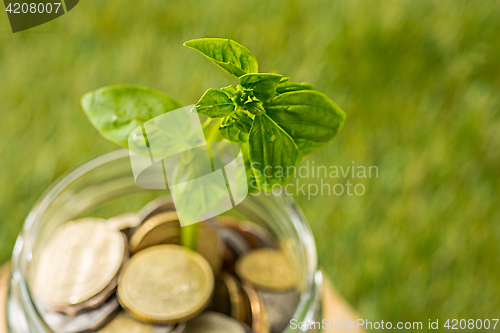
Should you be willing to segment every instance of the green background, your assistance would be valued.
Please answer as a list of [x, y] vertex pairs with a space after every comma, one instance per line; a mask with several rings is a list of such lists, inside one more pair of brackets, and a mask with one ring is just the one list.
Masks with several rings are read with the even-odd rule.
[[[66, 15], [37, 28], [12, 35], [5, 12], [0, 15], [0, 262], [7, 261], [24, 218], [45, 189], [64, 172], [116, 147], [99, 136], [80, 109], [79, 100], [84, 93], [105, 85], [127, 83], [160, 89], [186, 105], [196, 102], [207, 88], [224, 86], [236, 82], [199, 54], [182, 46], [183, 41], [201, 37], [225, 37], [235, 39], [249, 48], [259, 60], [261, 71], [277, 70], [299, 82], [309, 82], [335, 100], [347, 113], [346, 126], [326, 150], [309, 157], [309, 163], [328, 166], [378, 166], [379, 178], [325, 179], [331, 183], [364, 183], [367, 192], [362, 196], [297, 196], [315, 232], [322, 265], [344, 297], [366, 318], [373, 321], [422, 321], [453, 318], [497, 318], [500, 314], [500, 202], [499, 192], [500, 149], [500, 1], [419, 0], [264, 1], [95, 1], [85, 0]], [[298, 183], [321, 183], [321, 178], [310, 177]]]

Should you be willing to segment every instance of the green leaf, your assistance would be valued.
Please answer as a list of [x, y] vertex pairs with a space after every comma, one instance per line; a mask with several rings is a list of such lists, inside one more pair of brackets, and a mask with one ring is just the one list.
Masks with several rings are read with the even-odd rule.
[[229, 115], [235, 110], [236, 106], [234, 102], [230, 98], [224, 91], [219, 90], [211, 88], [212, 89], [208, 89], [198, 102], [196, 106], [198, 112], [212, 118], [218, 118], [225, 117]]
[[213, 38], [204, 38], [202, 39], [196, 39], [185, 42], [184, 45], [200, 52], [205, 56], [224, 70], [230, 74], [239, 77], [247, 73], [258, 73], [258, 64], [256, 59], [250, 51], [245, 47], [234, 41], [229, 39]]
[[296, 139], [295, 142], [299, 148], [301, 153], [304, 155], [309, 155], [319, 151], [325, 148], [329, 145], [329, 141], [322, 142], [318, 141], [314, 141], [301, 139]]
[[281, 128], [266, 114], [255, 116], [249, 138], [249, 154], [252, 170], [259, 187], [267, 191], [272, 190], [272, 186], [276, 184], [282, 184], [290, 179], [297, 165], [302, 157], [298, 147], [290, 136]]
[[220, 130], [221, 135], [227, 140], [231, 142], [240, 143], [247, 142], [249, 134], [241, 131], [237, 128], [234, 122], [230, 122], [227, 126], [221, 127]]
[[234, 96], [237, 91], [236, 87], [232, 86], [234, 85], [229, 85], [229, 86], [221, 88], [222, 92], [223, 91], [231, 97], [235, 97]]
[[329, 143], [342, 127], [345, 120], [345, 113], [332, 101], [325, 94], [312, 90], [300, 90], [277, 95], [264, 105], [267, 114], [255, 115], [248, 140], [249, 154], [249, 159], [255, 180], [260, 188], [270, 191], [274, 185], [286, 183], [293, 174], [298, 163], [304, 155], [310, 154], [323, 148]]
[[258, 101], [249, 101], [244, 104], [245, 107], [251, 114], [256, 115], [265, 114], [266, 112], [266, 111], [262, 105], [262, 103]]
[[252, 89], [254, 96], [261, 101], [266, 101], [270, 99], [274, 96], [278, 84], [282, 78], [282, 76], [278, 74], [262, 73], [257, 74], [245, 74], [239, 78], [239, 82], [241, 86], [248, 89]]
[[221, 124], [220, 131], [221, 135], [229, 141], [237, 143], [246, 142], [248, 141], [249, 134], [253, 121], [245, 112], [237, 111], [232, 115], [223, 119]]
[[343, 126], [346, 117], [344, 111], [327, 96], [324, 94], [314, 90], [300, 90], [277, 95], [264, 105], [268, 116], [293, 139], [302, 154], [306, 155], [317, 151], [325, 147], [329, 141], [333, 139]]
[[280, 82], [280, 83], [276, 89], [276, 93], [278, 94], [282, 94], [288, 92], [306, 90], [315, 90], [313, 86], [311, 84], [307, 83], [297, 83], [286, 81], [284, 82]]
[[208, 143], [213, 142], [223, 141], [224, 137], [222, 137], [222, 136], [219, 129], [221, 125], [221, 124], [225, 118], [217, 118], [213, 119], [208, 119], [202, 126], [205, 138]]
[[221, 187], [217, 177], [213, 173], [210, 154], [207, 146], [184, 151], [178, 154], [178, 160], [172, 165], [165, 161], [165, 168], [171, 171], [166, 171], [170, 182], [177, 185], [170, 188], [176, 200], [176, 204], [179, 212], [183, 212], [183, 218], [187, 221], [197, 222], [202, 215], [218, 206], [222, 199], [228, 195], [226, 187]]
[[182, 105], [170, 97], [162, 93], [152, 89], [129, 85], [107, 86], [106, 87], [87, 93], [82, 97], [81, 102], [84, 111], [91, 122], [102, 135], [107, 139], [123, 147], [128, 148], [128, 137], [133, 130], [145, 122], [162, 114], [182, 107]]
[[244, 161], [248, 187], [249, 193], [258, 193], [260, 188], [259, 189], [258, 184], [253, 171], [251, 165], [249, 150], [249, 143], [248, 141], [246, 142], [242, 142], [238, 143], [239, 146], [241, 150]]
[[237, 111], [233, 115], [232, 114], [233, 122], [237, 128], [241, 131], [245, 133], [249, 133], [250, 132], [253, 121], [253, 119], [248, 116], [245, 112]]

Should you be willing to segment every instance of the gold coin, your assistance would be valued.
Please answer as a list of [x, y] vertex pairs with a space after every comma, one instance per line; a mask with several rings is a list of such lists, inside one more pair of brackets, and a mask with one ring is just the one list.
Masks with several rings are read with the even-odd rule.
[[215, 283], [213, 297], [210, 308], [215, 311], [228, 315], [230, 315], [231, 311], [231, 306], [230, 302], [228, 289], [224, 282], [219, 278]]
[[109, 323], [105, 327], [98, 331], [98, 333], [121, 333], [125, 332], [132, 333], [170, 333], [174, 330], [175, 326], [173, 325], [157, 326], [138, 321], [133, 318], [125, 312], [121, 312]]
[[224, 272], [222, 272], [216, 282], [213, 301], [213, 310], [230, 316], [239, 321], [245, 321], [248, 316], [249, 309], [247, 309], [243, 293], [240, 285], [237, 279], [233, 276]]
[[90, 299], [105, 289], [117, 274], [123, 260], [125, 253], [124, 239], [120, 232], [109, 229], [106, 225], [105, 220], [99, 219], [88, 218], [67, 223], [58, 228], [41, 252], [40, 256], [36, 261], [33, 277], [33, 291], [36, 297], [45, 303], [52, 306], [61, 307], [78, 304]]
[[215, 227], [212, 223], [208, 222], [200, 222], [198, 232], [198, 251], [210, 264], [213, 270], [215, 275], [217, 275], [220, 273], [223, 262], [224, 250], [224, 246], [220, 237]]
[[143, 224], [138, 227], [130, 238], [130, 252], [133, 254], [152, 246], [163, 244], [180, 244], [180, 226], [177, 214], [175, 211], [169, 211], [154, 215], [146, 220]]
[[214, 280], [212, 270], [208, 262], [199, 254], [177, 245], [158, 245], [144, 250], [133, 256], [125, 266], [119, 278], [117, 294], [120, 302], [134, 317], [147, 322], [158, 324], [169, 324], [187, 320], [192, 318], [201, 312], [209, 302], [214, 288]]
[[168, 211], [175, 211], [175, 206], [173, 202], [172, 198], [166, 197], [162, 197], [154, 200], [150, 202], [138, 212], [138, 216], [141, 222], [142, 223], [151, 217], [157, 214]]
[[187, 323], [183, 333], [247, 333], [243, 327], [239, 322], [232, 318], [217, 312], [206, 312], [198, 317]]
[[295, 287], [296, 282], [295, 272], [284, 252], [280, 250], [268, 249], [259, 249], [253, 251], [237, 260], [235, 269], [238, 276], [243, 280], [251, 284], [255, 287], [259, 289], [275, 291], [282, 291], [291, 289]]
[[246, 322], [251, 325], [252, 331], [255, 333], [270, 333], [270, 326], [268, 317], [262, 300], [259, 295], [256, 291], [250, 284], [243, 282], [242, 284], [242, 288], [246, 296], [246, 298], [250, 310], [250, 314], [249, 321]]

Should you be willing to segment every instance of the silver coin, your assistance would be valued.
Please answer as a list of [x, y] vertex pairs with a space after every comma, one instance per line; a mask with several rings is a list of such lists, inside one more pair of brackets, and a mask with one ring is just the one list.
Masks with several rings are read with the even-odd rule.
[[279, 248], [276, 240], [268, 230], [262, 226], [252, 222], [244, 221], [240, 221], [233, 218], [225, 216], [218, 219], [219, 226], [230, 228], [237, 232], [247, 241], [249, 245], [252, 249], [265, 248]]
[[176, 326], [174, 325], [158, 325], [160, 326], [156, 326], [150, 333], [175, 333]]
[[[86, 301], [82, 303], [76, 305], [65, 307], [55, 307], [48, 305], [40, 305], [43, 307], [47, 308], [49, 311], [62, 313], [72, 317], [84, 312], [100, 306], [101, 305], [115, 293], [117, 285], [118, 277], [116, 277], [104, 290], [97, 295]], [[39, 304], [43, 304], [43, 302], [39, 300]]]
[[226, 245], [231, 248], [238, 257], [248, 253], [251, 251], [251, 247], [244, 237], [235, 230], [229, 227], [222, 226], [218, 228], [219, 234]]
[[242, 323], [242, 325], [246, 333], [254, 333], [254, 332], [251, 327], [244, 323]]
[[106, 221], [106, 223], [110, 229], [114, 230], [121, 231], [128, 235], [129, 230], [136, 227], [141, 223], [141, 219], [139, 217], [136, 213], [125, 213], [127, 214], [122, 214], [111, 218]]
[[176, 325], [174, 329], [172, 332], [169, 333], [184, 333], [184, 331], [186, 327], [186, 323], [180, 323], [178, 325], [177, 323], [177, 327]]
[[84, 312], [75, 316], [70, 316], [60, 313], [47, 311], [42, 308], [39, 308], [40, 314], [45, 322], [54, 333], [76, 333], [99, 329], [101, 327], [114, 317], [112, 316], [119, 311], [120, 307], [117, 297], [113, 296], [101, 306], [86, 312]]
[[[95, 296], [84, 302], [79, 304], [65, 307], [58, 307], [52, 306], [43, 302], [44, 300], [36, 299], [37, 304], [38, 304], [53, 312], [60, 312], [66, 314], [70, 316], [74, 316], [80, 313], [97, 307], [101, 305], [110, 298], [113, 293], [115, 293], [117, 285], [119, 272], [115, 277], [105, 289]], [[121, 266], [120, 271], [129, 259], [129, 254], [126, 245], [125, 248], [125, 252]], [[128, 244], [126, 236], [122, 234], [124, 240], [124, 244]]]
[[186, 327], [182, 333], [247, 333], [244, 327], [236, 320], [228, 316], [224, 315], [220, 313], [212, 312], [206, 312], [192, 320], [186, 323]]
[[126, 251], [123, 235], [119, 232], [108, 228], [103, 219], [93, 218], [84, 218], [64, 224], [58, 228], [44, 247], [35, 261], [33, 276], [33, 292], [35, 297], [54, 307], [65, 307], [80, 304], [95, 296], [104, 290], [116, 276], [122, 263]]
[[176, 328], [175, 325], [158, 325], [151, 331], [148, 333], [175, 333], [174, 329]]
[[297, 291], [293, 290], [285, 292], [280, 292], [258, 291], [258, 293], [263, 303], [268, 316], [269, 323], [272, 333], [279, 333], [284, 331], [289, 325], [298, 305], [300, 297]]

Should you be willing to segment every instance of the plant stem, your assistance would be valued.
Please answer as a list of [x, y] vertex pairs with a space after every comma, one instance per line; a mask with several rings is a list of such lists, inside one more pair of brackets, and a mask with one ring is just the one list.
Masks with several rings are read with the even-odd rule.
[[[195, 223], [190, 225], [182, 227], [181, 230], [181, 241], [182, 245], [194, 251], [198, 251], [198, 238], [199, 224]], [[220, 133], [219, 128], [221, 119], [211, 119], [204, 124], [203, 123], [203, 128], [207, 144], [210, 144], [210, 142], [221, 141], [223, 138]]]
[[198, 236], [199, 224], [197, 223], [193, 223], [195, 224], [188, 225], [181, 228], [181, 241], [182, 245], [194, 251], [198, 251]]

